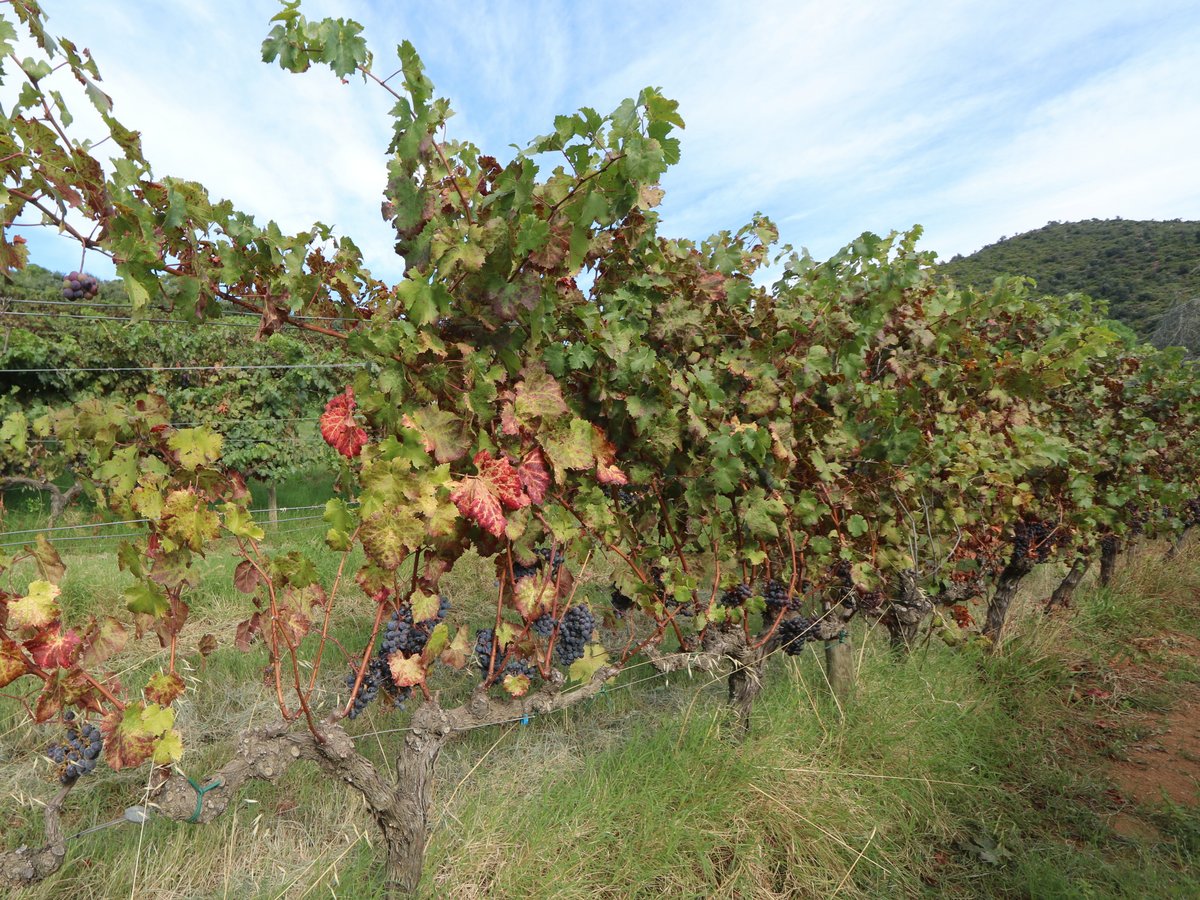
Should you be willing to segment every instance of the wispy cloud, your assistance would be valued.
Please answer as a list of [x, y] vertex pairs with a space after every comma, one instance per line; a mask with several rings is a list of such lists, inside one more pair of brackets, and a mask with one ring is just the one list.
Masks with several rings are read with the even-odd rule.
[[[841, 4], [779, 0], [753, 5], [713, 2], [654, 5], [624, 0], [398, 3], [328, 0], [304, 4], [308, 16], [343, 15], [363, 21], [383, 71], [400, 39], [413, 40], [438, 86], [459, 110], [450, 130], [501, 156], [551, 127], [553, 115], [587, 105], [606, 111], [650, 83], [679, 99], [685, 120], [682, 162], [666, 179], [665, 228], [694, 239], [741, 224], [758, 209], [780, 221], [783, 239], [825, 256], [864, 230], [884, 231], [924, 222], [928, 245], [946, 256], [1055, 219], [1200, 217], [1200, 169], [1192, 163], [1200, 136], [1200, 8], [1188, 0], [1164, 0], [1151, 8], [1118, 0], [1029, 4], [911, 0]], [[387, 95], [356, 81], [344, 86], [323, 71], [297, 77], [260, 64], [258, 48], [275, 4], [165, 4], [139, 0], [107, 5], [45, 0], [53, 29], [93, 48], [123, 119], [143, 132], [147, 152], [159, 172], [195, 178], [252, 213], [295, 231], [319, 219], [354, 237], [381, 275], [399, 277], [390, 233], [377, 216], [389, 131]], [[73, 266], [76, 252], [44, 237], [33, 243], [34, 258], [57, 267]]]

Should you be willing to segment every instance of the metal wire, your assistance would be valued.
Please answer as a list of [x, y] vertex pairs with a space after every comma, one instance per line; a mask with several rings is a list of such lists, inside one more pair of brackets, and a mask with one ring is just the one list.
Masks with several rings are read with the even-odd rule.
[[[46, 300], [8, 297], [0, 297], [0, 304], [43, 305], [95, 309], [102, 308], [132, 310], [128, 304], [100, 303], [84, 300], [71, 301], [65, 300]], [[364, 318], [354, 317], [289, 315], [288, 319], [311, 321], [338, 321], [359, 322], [368, 321]], [[240, 311], [228, 306], [218, 306], [227, 316], [262, 318], [258, 314]], [[173, 311], [163, 307], [153, 306], [147, 308], [154, 311], [170, 312]]]
[[39, 374], [73, 372], [150, 372], [168, 374], [177, 372], [196, 371], [274, 370], [328, 369], [361, 368], [366, 363], [313, 363], [311, 364], [266, 364], [244, 365], [215, 365], [163, 367], [63, 367], [8, 369], [0, 369], [0, 374]]
[[[49, 316], [43, 314], [0, 310], [0, 317], [19, 317], [43, 319], [49, 321], [61, 319], [92, 320], [122, 322], [132, 324], [188, 324], [184, 319], [162, 319], [150, 318], [136, 319], [126, 316], [115, 316], [59, 313]], [[257, 322], [226, 322], [219, 320], [203, 322], [203, 326], [257, 328]]]
[[[116, 534], [73, 536], [63, 537], [54, 539], [55, 544], [70, 542], [96, 542], [142, 536], [145, 532], [125, 532]], [[311, 516], [291, 517], [280, 519], [278, 524], [288, 524], [296, 522], [324, 519], [324, 515]], [[13, 547], [22, 546], [32, 541], [28, 539], [16, 541], [4, 542], [0, 543], [0, 547]], [[270, 536], [278, 536], [304, 530], [309, 530], [311, 526], [303, 528], [274, 532]], [[259, 520], [255, 520], [258, 525], [269, 524]]]
[[[137, 519], [59, 526], [11, 531], [0, 533], [0, 538], [4, 538], [19, 534], [48, 533], [91, 528], [143, 523], [149, 521], [146, 517]], [[276, 512], [295, 511], [306, 511], [314, 509], [323, 509], [325, 504], [296, 507], [277, 507]], [[269, 512], [271, 508], [257, 508], [246, 511], [251, 514]]]

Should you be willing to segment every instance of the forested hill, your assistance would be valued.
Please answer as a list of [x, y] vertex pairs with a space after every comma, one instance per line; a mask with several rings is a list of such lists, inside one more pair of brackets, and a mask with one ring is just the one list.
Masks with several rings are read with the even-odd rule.
[[1131, 326], [1144, 337], [1149, 337], [1162, 313], [1180, 301], [1200, 297], [1200, 221], [1092, 220], [1070, 223], [1053, 222], [1039, 229], [997, 241], [966, 257], [956, 256], [942, 267], [944, 272], [960, 283], [985, 285], [1000, 274], [1028, 275], [1037, 280], [1039, 291], [1056, 294], [1079, 292], [1108, 301], [1111, 315]]

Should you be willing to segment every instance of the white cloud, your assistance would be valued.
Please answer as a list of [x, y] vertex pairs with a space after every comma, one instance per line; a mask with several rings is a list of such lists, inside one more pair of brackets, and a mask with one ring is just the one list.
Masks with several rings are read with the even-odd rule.
[[[649, 83], [678, 99], [686, 122], [682, 162], [666, 179], [665, 229], [696, 238], [741, 224], [757, 209], [781, 222], [783, 239], [825, 256], [860, 232], [927, 224], [927, 245], [948, 256], [1053, 219], [1200, 217], [1200, 169], [1192, 164], [1200, 128], [1199, 8], [1186, 0], [1163, 0], [1147, 15], [1136, 3], [1071, 0], [1052, 4], [902, 0], [841, 4], [776, 1], [753, 6], [712, 1], [651, 7], [633, 0], [566, 2], [446, 2], [426, 6], [326, 0], [304, 3], [307, 16], [344, 15], [364, 22], [382, 74], [389, 74], [393, 47], [404, 37], [414, 41], [438, 86], [459, 110], [450, 132], [500, 156], [552, 126], [552, 116], [587, 104], [605, 112]], [[122, 119], [142, 132], [156, 171], [196, 178], [262, 219], [273, 217], [291, 231], [321, 219], [355, 238], [379, 273], [399, 277], [390, 232], [378, 218], [391, 100], [372, 85], [342, 85], [323, 69], [298, 77], [259, 63], [259, 45], [276, 4], [154, 3], [88, 4], [46, 0], [54, 33], [70, 32], [94, 50]]]

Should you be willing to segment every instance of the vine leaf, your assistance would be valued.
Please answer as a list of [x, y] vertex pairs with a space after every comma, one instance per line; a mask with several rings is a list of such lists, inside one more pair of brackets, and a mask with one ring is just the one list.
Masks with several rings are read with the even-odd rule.
[[168, 706], [185, 691], [185, 684], [182, 678], [175, 673], [160, 672], [150, 677], [144, 689], [144, 694], [148, 700], [161, 706]]
[[569, 412], [557, 380], [547, 373], [542, 363], [529, 363], [521, 372], [523, 379], [515, 386], [514, 417], [518, 423], [530, 428], [536, 420], [553, 420]]
[[535, 448], [523, 458], [517, 469], [519, 480], [526, 494], [534, 505], [541, 505], [552, 482], [552, 477], [543, 451], [539, 448]]
[[8, 604], [8, 627], [18, 629], [23, 628], [40, 629], [48, 626], [60, 617], [60, 609], [56, 599], [60, 593], [59, 587], [46, 580], [36, 580], [30, 583], [26, 596]]
[[190, 471], [214, 463], [220, 458], [223, 441], [223, 437], [205, 426], [191, 428], [186, 428], [175, 431], [168, 439], [167, 444], [177, 455], [181, 466]]
[[346, 458], [358, 457], [367, 442], [367, 432], [354, 420], [355, 402], [353, 388], [348, 385], [344, 392], [329, 400], [323, 413], [320, 418], [320, 429], [323, 440]]
[[530, 499], [524, 492], [518, 475], [505, 455], [494, 459], [489, 452], [485, 450], [476, 454], [474, 462], [479, 474], [475, 476], [466, 476], [451, 492], [450, 498], [463, 516], [473, 520], [490, 533], [498, 537], [504, 534], [506, 523], [503, 508], [514, 510], [529, 505]]
[[256, 541], [260, 541], [266, 536], [263, 528], [256, 523], [248, 511], [236, 504], [226, 502], [223, 507], [225, 528], [234, 536], [247, 538]]
[[531, 575], [517, 579], [513, 603], [517, 611], [527, 620], [537, 618], [544, 610], [554, 594], [553, 586], [546, 583], [545, 577], [537, 575]]
[[418, 589], [413, 594], [410, 600], [413, 623], [418, 624], [434, 619], [437, 615], [440, 604], [439, 597], [435, 594], [427, 593]]
[[192, 490], [175, 490], [169, 494], [163, 508], [163, 515], [161, 522], [163, 533], [179, 546], [185, 546], [196, 552], [201, 552], [207, 543], [216, 538], [220, 527], [220, 522], [216, 513], [208, 507], [203, 498]]
[[153, 762], [157, 765], [167, 765], [180, 759], [183, 753], [183, 747], [182, 738], [179, 731], [172, 728], [166, 732], [154, 743]]
[[591, 643], [584, 648], [584, 656], [574, 661], [567, 672], [571, 681], [589, 681], [593, 674], [609, 662], [608, 653], [601, 644]]
[[431, 632], [421, 655], [423, 663], [427, 666], [433, 663], [450, 643], [448, 624], [443, 622], [436, 625]]
[[424, 682], [426, 674], [425, 667], [420, 656], [406, 656], [399, 651], [391, 655], [388, 662], [391, 675], [396, 686], [401, 688], [413, 686]]
[[141, 765], [154, 754], [159, 740], [173, 730], [174, 711], [154, 703], [144, 705], [138, 703], [129, 705], [123, 710], [112, 710], [102, 719], [101, 730], [104, 736], [105, 758], [111, 768], [115, 770]]
[[42, 630], [34, 637], [24, 642], [24, 646], [30, 653], [35, 663], [43, 669], [67, 668], [72, 665], [83, 642], [76, 631], [69, 629], [64, 632], [60, 623], [56, 623], [52, 626]]
[[28, 666], [19, 646], [16, 642], [6, 637], [0, 637], [0, 688], [5, 687], [28, 672]]
[[360, 531], [360, 538], [364, 548], [370, 559], [389, 571], [397, 569], [411, 551], [418, 547], [426, 536], [425, 526], [420, 519], [409, 514], [407, 508], [398, 506], [387, 508], [365, 519]]
[[148, 615], [157, 618], [164, 616], [170, 609], [170, 603], [163, 588], [155, 582], [144, 580], [139, 580], [125, 590], [124, 595], [127, 607], [132, 613]]
[[54, 584], [58, 584], [62, 579], [66, 571], [66, 567], [57, 551], [43, 535], [38, 535], [36, 545], [32, 550], [37, 563], [38, 568], [44, 579]]
[[456, 461], [464, 456], [468, 449], [463, 431], [463, 423], [456, 414], [433, 407], [426, 407], [404, 416], [402, 422], [405, 427], [410, 428], [419, 434], [425, 450], [433, 455], [438, 464]]
[[531, 683], [529, 677], [524, 674], [508, 674], [503, 678], [502, 685], [504, 689], [510, 696], [517, 697], [524, 696], [528, 691]]
[[472, 644], [467, 627], [461, 626], [455, 636], [441, 653], [439, 658], [442, 663], [453, 668], [460, 670], [465, 666], [472, 652]]

